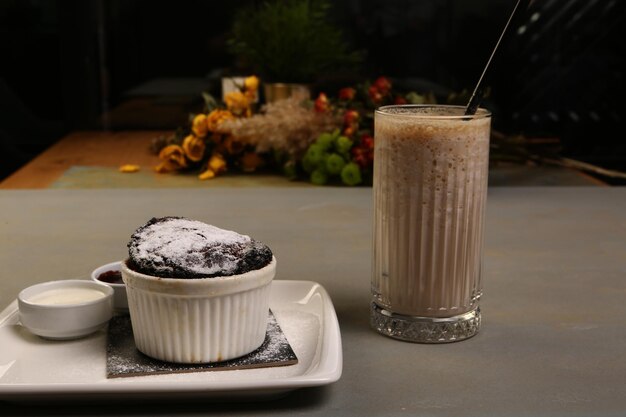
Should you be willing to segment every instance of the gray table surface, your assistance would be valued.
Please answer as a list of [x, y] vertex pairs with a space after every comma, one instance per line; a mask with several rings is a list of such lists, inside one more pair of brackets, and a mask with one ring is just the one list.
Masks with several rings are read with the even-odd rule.
[[449, 345], [421, 345], [397, 341], [379, 335], [369, 329], [368, 318], [371, 225], [371, 189], [321, 188], [292, 188], [113, 190], [0, 191], [0, 307], [8, 305], [23, 287], [46, 280], [86, 277], [95, 266], [125, 257], [128, 234], [152, 216], [183, 215], [249, 234], [271, 245], [280, 263], [277, 279], [316, 280], [329, 291], [337, 312], [342, 333], [344, 362], [342, 378], [338, 382], [319, 388], [298, 389], [279, 401], [211, 404], [181, 402], [159, 405], [143, 401], [123, 405], [110, 402], [101, 405], [60, 403], [52, 407], [0, 403], [0, 416], [53, 413], [57, 415], [208, 415], [212, 414], [267, 415], [514, 416], [626, 416], [626, 188], [586, 187], [490, 188], [488, 201], [482, 332], [473, 339]]

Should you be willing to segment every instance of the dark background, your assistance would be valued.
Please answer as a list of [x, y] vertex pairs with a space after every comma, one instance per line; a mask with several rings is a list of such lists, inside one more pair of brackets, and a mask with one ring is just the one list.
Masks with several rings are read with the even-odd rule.
[[[158, 2], [143, 0], [0, 0], [0, 178], [3, 178], [70, 131], [81, 129], [174, 129], [201, 106], [200, 89], [220, 96], [220, 77], [235, 71], [235, 60], [227, 51], [225, 44], [235, 10], [249, 2], [240, 0], [224, 2], [184, 0]], [[624, 137], [624, 74], [626, 67], [623, 37], [626, 9], [622, 0], [536, 0], [515, 22], [502, 45], [486, 82], [491, 92], [484, 104], [494, 112], [494, 128], [506, 134], [559, 138], [563, 155], [626, 172], [626, 147]], [[332, 18], [341, 27], [354, 48], [367, 51], [363, 65], [352, 74], [355, 80], [389, 76], [400, 88], [434, 92], [441, 101], [451, 92], [472, 90], [515, 2], [511, 0], [344, 0], [334, 2]], [[320, 90], [331, 88], [332, 74], [325, 74], [313, 88]]]

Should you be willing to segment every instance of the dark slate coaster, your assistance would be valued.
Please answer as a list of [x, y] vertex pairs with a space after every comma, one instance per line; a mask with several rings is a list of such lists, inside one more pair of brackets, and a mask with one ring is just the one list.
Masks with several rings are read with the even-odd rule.
[[108, 330], [107, 357], [107, 377], [111, 378], [173, 373], [231, 370], [292, 365], [299, 361], [271, 311], [269, 311], [267, 332], [263, 344], [256, 350], [245, 356], [231, 360], [220, 362], [204, 364], [179, 364], [162, 361], [148, 357], [137, 349], [134, 340], [130, 316], [115, 316], [110, 320]]

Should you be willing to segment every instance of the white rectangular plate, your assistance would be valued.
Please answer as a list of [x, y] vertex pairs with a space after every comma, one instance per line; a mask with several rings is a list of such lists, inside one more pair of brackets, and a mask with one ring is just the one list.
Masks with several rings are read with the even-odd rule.
[[277, 395], [294, 389], [329, 384], [338, 380], [342, 371], [342, 351], [340, 331], [332, 301], [324, 288], [316, 282], [277, 280], [272, 283], [270, 307], [298, 358], [298, 364], [290, 366], [242, 370], [212, 371], [106, 379], [106, 328], [85, 338], [68, 341], [48, 341], [32, 334], [19, 323], [19, 312], [15, 301], [0, 314], [0, 400], [10, 401], [67, 399], [73, 397], [82, 399], [131, 398], [178, 398], [182, 397], [219, 398]]

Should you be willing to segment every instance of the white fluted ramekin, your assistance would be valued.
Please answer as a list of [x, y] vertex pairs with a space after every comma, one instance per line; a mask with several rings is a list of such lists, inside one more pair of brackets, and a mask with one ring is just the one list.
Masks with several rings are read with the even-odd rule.
[[224, 361], [245, 355], [255, 350], [263, 343], [266, 332], [269, 305], [270, 285], [276, 270], [276, 260], [273, 256], [271, 263], [263, 268], [238, 275], [221, 277], [194, 279], [160, 278], [139, 273], [130, 269], [124, 260], [121, 265], [122, 277], [126, 286], [130, 316], [136, 345], [141, 352], [156, 359], [179, 363], [204, 363]]

